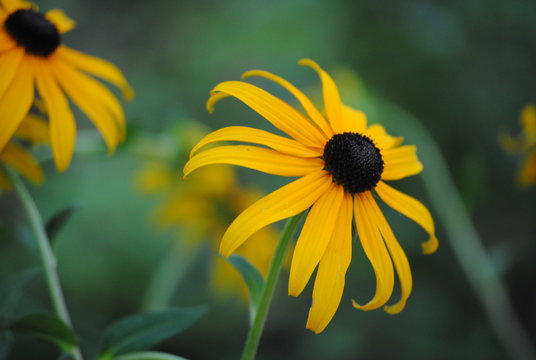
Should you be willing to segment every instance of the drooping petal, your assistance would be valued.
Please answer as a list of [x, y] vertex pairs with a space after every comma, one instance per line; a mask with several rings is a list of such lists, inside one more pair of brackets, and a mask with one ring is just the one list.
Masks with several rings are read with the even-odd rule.
[[42, 169], [34, 158], [21, 146], [12, 142], [7, 144], [3, 151], [0, 154], [0, 160], [13, 168], [28, 179], [37, 184], [43, 183], [44, 175]]
[[344, 130], [346, 132], [362, 133], [365, 131], [367, 123], [366, 115], [362, 111], [356, 110], [348, 106], [343, 105], [342, 112], [342, 118]]
[[302, 292], [315, 268], [324, 254], [327, 246], [333, 235], [334, 230], [343, 200], [344, 191], [342, 186], [332, 183], [327, 191], [315, 202], [306, 218], [304, 225], [296, 244], [293, 255], [290, 269], [288, 289], [289, 296], [297, 296]]
[[65, 46], [60, 46], [56, 51], [59, 57], [78, 69], [103, 79], [117, 86], [122, 91], [124, 99], [128, 101], [134, 97], [134, 91], [120, 70], [116, 66], [109, 62], [100, 58], [85, 54]]
[[314, 285], [312, 305], [309, 312], [306, 328], [311, 330], [318, 334], [324, 330], [331, 320], [339, 306], [342, 296], [345, 284], [345, 275], [351, 261], [352, 251], [352, 223], [353, 215], [352, 196], [348, 193], [344, 193], [344, 199], [341, 205], [340, 213], [337, 218], [334, 231], [327, 248], [320, 262]]
[[536, 180], [536, 150], [532, 150], [527, 156], [524, 160], [523, 165], [519, 173], [519, 178], [518, 176], [519, 183], [523, 186], [527, 186], [533, 184]]
[[50, 140], [56, 166], [59, 171], [64, 171], [70, 164], [74, 150], [76, 135], [76, 123], [68, 102], [58, 85], [50, 68], [45, 60], [38, 58], [32, 58], [34, 65], [37, 88], [46, 106], [50, 124]]
[[30, 109], [34, 95], [34, 77], [33, 70], [27, 59], [23, 59], [20, 63], [16, 73], [15, 80], [11, 82], [4, 94], [0, 98], [0, 152], [14, 133]]
[[18, 70], [24, 54], [24, 50], [18, 48], [0, 55], [0, 99], [8, 88], [12, 82]]
[[372, 201], [369, 208], [371, 211], [369, 215], [374, 217], [375, 221], [386, 244], [398, 275], [401, 289], [401, 298], [397, 303], [384, 307], [385, 311], [391, 314], [396, 314], [403, 310], [412, 290], [412, 275], [408, 260], [404, 252], [393, 233], [388, 223], [376, 202]]
[[309, 121], [301, 114], [284, 101], [257, 87], [248, 83], [239, 81], [229, 81], [218, 84], [211, 92], [211, 96], [207, 102], [207, 109], [212, 109], [215, 102], [227, 96], [220, 94], [223, 93], [235, 97], [247, 105], [262, 116], [276, 127], [298, 141], [307, 146], [320, 148], [324, 146], [325, 142], [325, 135], [322, 134], [321, 130]]
[[324, 162], [318, 158], [300, 158], [293, 156], [283, 154], [273, 150], [254, 146], [242, 145], [231, 145], [229, 146], [221, 146], [201, 152], [191, 158], [184, 167], [184, 176], [186, 176], [196, 169], [206, 165], [215, 164], [231, 164], [245, 167], [275, 175], [286, 176], [302, 176], [320, 170], [324, 167]]
[[62, 34], [70, 31], [75, 28], [76, 22], [72, 19], [67, 16], [62, 10], [58, 9], [53, 9], [46, 13], [45, 17], [54, 24], [58, 31], [58, 32]]
[[247, 127], [233, 126], [217, 130], [209, 134], [197, 143], [191, 151], [190, 156], [193, 156], [201, 148], [211, 143], [226, 141], [236, 141], [264, 145], [285, 154], [301, 157], [319, 157], [323, 154], [318, 150], [309, 148], [294, 140], [279, 136], [266, 131]]
[[343, 119], [343, 110], [339, 92], [335, 83], [329, 74], [322, 69], [317, 63], [309, 59], [303, 59], [299, 61], [300, 65], [308, 66], [314, 69], [318, 74], [322, 82], [323, 94], [325, 110], [331, 126], [335, 134], [346, 132]]
[[117, 119], [111, 112], [107, 103], [104, 102], [106, 98], [116, 100], [111, 93], [100, 84], [86, 76], [73, 70], [70, 66], [64, 64], [60, 61], [53, 62], [53, 68], [56, 78], [66, 93], [72, 100], [86, 115], [91, 120], [102, 135], [110, 152], [116, 148], [121, 138], [120, 130], [122, 134], [125, 131], [118, 129], [119, 125]]
[[327, 138], [331, 138], [334, 134], [329, 124], [310, 100], [307, 96], [292, 84], [286, 80], [269, 72], [260, 70], [253, 70], [247, 72], [242, 75], [242, 79], [252, 76], [258, 76], [266, 78], [273, 81], [281, 86], [291, 93], [301, 104], [307, 114], [315, 124], [321, 128]]
[[249, 207], [239, 215], [227, 229], [220, 244], [220, 253], [227, 258], [245, 241], [253, 234], [260, 229], [277, 221], [291, 217], [300, 213], [311, 206], [327, 190], [331, 183], [331, 179], [327, 172], [323, 171], [317, 171], [300, 178], [291, 183], [284, 186], [262, 198]]
[[430, 236], [429, 240], [422, 244], [422, 249], [424, 254], [430, 254], [436, 251], [438, 247], [438, 241], [435, 235], [435, 229], [434, 222], [430, 213], [426, 207], [419, 201], [393, 188], [381, 180], [374, 189], [383, 201], [392, 208], [419, 224]]
[[49, 134], [49, 127], [47, 122], [42, 118], [33, 114], [28, 114], [17, 129], [14, 135], [19, 138], [31, 141], [35, 145], [49, 142], [50, 137]]
[[394, 285], [394, 272], [392, 262], [382, 237], [375, 218], [372, 214], [374, 210], [375, 201], [369, 191], [354, 195], [354, 211], [359, 238], [365, 253], [372, 265], [376, 279], [376, 289], [374, 297], [365, 305], [360, 305], [352, 299], [352, 303], [354, 307], [362, 310], [372, 310], [383, 306], [388, 300], [392, 293]]
[[413, 145], [406, 145], [404, 146], [398, 147], [381, 151], [383, 161], [385, 163], [382, 175], [382, 180], [397, 180], [420, 173], [423, 169], [423, 165], [419, 160], [416, 154], [417, 148]]

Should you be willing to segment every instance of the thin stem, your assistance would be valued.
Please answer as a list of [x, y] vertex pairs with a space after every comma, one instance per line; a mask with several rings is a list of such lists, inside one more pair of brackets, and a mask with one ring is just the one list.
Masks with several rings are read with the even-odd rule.
[[[5, 169], [9, 176], [15, 190], [20, 198], [28, 217], [37, 242], [39, 252], [42, 262], [45, 274], [48, 289], [55, 312], [60, 319], [68, 326], [73, 329], [72, 323], [65, 302], [56, 268], [57, 268], [57, 262], [50, 246], [50, 243], [47, 235], [39, 212], [35, 203], [23, 183], [15, 172], [6, 167]], [[72, 350], [72, 354], [75, 360], [82, 360], [82, 356], [78, 347], [76, 347]]]
[[242, 355], [242, 360], [250, 360], [254, 359], [256, 354], [261, 335], [264, 327], [268, 311], [284, 260], [292, 237], [297, 227], [305, 212], [290, 218], [287, 222], [273, 256], [264, 285], [256, 314], [249, 331]]

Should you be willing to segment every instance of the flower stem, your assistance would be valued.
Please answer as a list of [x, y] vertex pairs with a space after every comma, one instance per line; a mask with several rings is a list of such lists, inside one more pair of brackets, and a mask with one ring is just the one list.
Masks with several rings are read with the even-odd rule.
[[268, 311], [282, 266], [284, 260], [292, 237], [297, 227], [305, 213], [305, 211], [288, 220], [275, 250], [268, 272], [261, 295], [258, 308], [249, 331], [242, 355], [241, 360], [250, 360], [254, 359], [256, 354], [261, 335], [264, 327]]
[[[72, 324], [66, 305], [62, 291], [58, 275], [56, 270], [57, 262], [50, 246], [50, 243], [47, 235], [39, 212], [35, 203], [23, 183], [15, 172], [6, 167], [5, 169], [10, 179], [15, 190], [20, 198], [28, 217], [37, 242], [39, 252], [42, 262], [45, 274], [47, 285], [53, 306], [56, 314], [69, 328], [73, 329]], [[77, 346], [71, 352], [75, 360], [82, 360], [82, 354]]]

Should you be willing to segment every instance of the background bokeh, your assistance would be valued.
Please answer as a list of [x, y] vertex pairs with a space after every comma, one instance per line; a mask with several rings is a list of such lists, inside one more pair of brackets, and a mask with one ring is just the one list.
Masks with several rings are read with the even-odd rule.
[[[514, 307], [532, 339], [536, 341], [536, 272], [533, 258], [536, 248], [536, 189], [519, 189], [514, 180], [521, 159], [504, 153], [499, 146], [499, 132], [518, 133], [521, 107], [536, 100], [536, 3], [532, 0], [423, 1], [349, 0], [313, 1], [260, 0], [196, 1], [156, 0], [151, 1], [51, 0], [38, 3], [44, 11], [59, 6], [78, 22], [76, 30], [64, 36], [64, 44], [111, 61], [122, 69], [136, 91], [136, 98], [125, 106], [132, 142], [146, 134], [169, 141], [184, 122], [196, 120], [213, 129], [234, 124], [270, 129], [258, 115], [237, 101], [224, 100], [210, 116], [204, 107], [210, 89], [220, 81], [235, 80], [247, 69], [264, 69], [282, 76], [308, 92], [318, 93], [319, 81], [313, 72], [296, 64], [300, 58], [311, 57], [332, 74], [345, 74], [350, 69], [358, 75], [358, 88], [350, 94], [359, 97], [359, 89], [406, 109], [426, 127], [440, 147], [472, 219], [512, 297]], [[340, 309], [324, 333], [316, 335], [304, 329], [310, 301], [311, 285], [298, 299], [286, 296], [286, 277], [282, 277], [259, 350], [259, 359], [502, 359], [507, 357], [449, 245], [441, 223], [437, 222], [440, 250], [430, 257], [420, 256], [420, 243], [426, 234], [404, 217], [386, 210], [387, 217], [411, 261], [415, 286], [406, 310], [393, 317], [381, 311], [363, 312], [352, 309], [349, 299], [368, 300], [375, 290], [372, 269], [357, 245]], [[111, 157], [99, 151], [79, 152], [67, 172], [57, 175], [51, 162], [46, 163], [47, 177], [45, 184], [31, 189], [44, 218], [75, 202], [80, 208], [55, 241], [60, 275], [74, 323], [90, 352], [103, 328], [111, 322], [139, 310], [153, 273], [176, 238], [176, 233], [156, 228], [152, 216], [162, 197], [141, 194], [135, 186], [135, 174], [152, 156], [132, 150], [128, 142]], [[208, 246], [195, 258], [172, 299], [173, 306], [208, 304], [210, 309], [196, 325], [157, 348], [192, 359], [237, 359], [248, 328], [247, 307], [240, 298], [220, 297], [209, 288], [208, 257], [217, 250]], [[1, 196], [0, 276], [6, 276], [39, 264], [16, 196], [9, 194]], [[16, 342], [14, 358], [55, 358], [53, 346], [23, 338]], [[289, 180], [241, 169], [239, 173], [242, 184], [254, 184], [267, 193]], [[42, 277], [34, 280], [21, 302], [38, 309], [50, 309]], [[420, 180], [413, 178], [403, 181], [399, 187], [430, 205]], [[291, 102], [289, 95], [259, 80], [255, 82]], [[183, 163], [178, 159], [172, 164], [179, 183]], [[92, 128], [81, 115], [80, 128]], [[84, 133], [78, 143], [84, 146]]]

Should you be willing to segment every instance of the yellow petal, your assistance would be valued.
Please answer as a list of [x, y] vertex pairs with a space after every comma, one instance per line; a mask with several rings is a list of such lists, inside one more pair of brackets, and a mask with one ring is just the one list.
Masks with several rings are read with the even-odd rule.
[[304, 94], [292, 84], [284, 79], [278, 76], [268, 72], [260, 70], [253, 70], [247, 72], [242, 75], [242, 79], [252, 76], [258, 76], [266, 78], [273, 81], [281, 86], [291, 93], [300, 103], [309, 117], [316, 125], [320, 127], [329, 140], [334, 135], [329, 123], [325, 119], [306, 95]]
[[116, 149], [121, 137], [119, 132], [123, 133], [123, 126], [118, 129], [120, 125], [117, 117], [112, 114], [108, 103], [113, 100], [117, 101], [113, 95], [105, 88], [94, 80], [74, 70], [69, 66], [59, 61], [54, 61], [53, 68], [56, 78], [66, 93], [72, 100], [86, 115], [91, 120], [102, 135], [110, 152]]
[[296, 244], [292, 259], [289, 278], [288, 291], [289, 295], [297, 296], [302, 292], [310, 277], [323, 255], [329, 242], [333, 235], [334, 228], [336, 223], [343, 200], [344, 191], [342, 186], [332, 183], [327, 191], [315, 202], [306, 218], [304, 225]]
[[534, 184], [536, 181], [536, 150], [532, 150], [524, 160], [523, 165], [519, 173], [518, 180], [521, 186], [528, 186]]
[[22, 121], [27, 114], [32, 104], [34, 97], [34, 76], [32, 68], [27, 59], [23, 59], [19, 65], [15, 79], [9, 86], [4, 94], [0, 98], [0, 131], [0, 152], [19, 126]]
[[289, 135], [306, 146], [321, 148], [325, 145], [325, 136], [319, 129], [296, 110], [282, 100], [259, 88], [245, 82], [237, 81], [229, 81], [218, 84], [212, 91], [211, 96], [207, 103], [207, 108], [211, 109], [215, 102], [227, 96], [219, 95], [222, 93], [235, 97], [247, 105], [271, 123], [277, 128]]
[[342, 104], [337, 87], [335, 83], [328, 73], [323, 70], [317, 63], [309, 59], [303, 59], [299, 61], [300, 65], [308, 66], [314, 69], [318, 74], [322, 82], [324, 103], [326, 113], [334, 133], [344, 133], [346, 130], [343, 118], [343, 113]]
[[17, 73], [24, 54], [24, 50], [18, 48], [7, 52], [0, 55], [0, 98], [1, 98], [13, 81], [14, 78]]
[[44, 119], [40, 117], [30, 113], [25, 118], [15, 132], [15, 136], [19, 138], [31, 141], [35, 145], [49, 142], [49, 130], [48, 123]]
[[521, 124], [523, 128], [523, 132], [532, 136], [536, 137], [536, 107], [532, 105], [528, 105], [523, 108], [521, 115]]
[[306, 328], [313, 331], [318, 334], [324, 330], [331, 320], [339, 306], [342, 296], [345, 284], [345, 275], [351, 261], [352, 249], [352, 223], [353, 215], [352, 196], [345, 192], [339, 215], [337, 217], [334, 231], [327, 248], [320, 262], [314, 285], [312, 305], [309, 312]]
[[44, 175], [42, 169], [34, 158], [23, 148], [19, 145], [13, 142], [7, 144], [3, 151], [0, 154], [0, 160], [13, 168], [28, 179], [37, 184], [43, 183]]
[[67, 16], [62, 10], [58, 9], [53, 9], [46, 13], [45, 17], [54, 24], [58, 31], [58, 32], [62, 34], [71, 31], [76, 26], [76, 22], [72, 19]]
[[343, 105], [342, 112], [342, 120], [344, 124], [345, 132], [349, 132], [362, 133], [365, 131], [367, 123], [366, 115], [362, 111], [356, 110], [348, 106]]
[[383, 201], [392, 208], [419, 224], [430, 236], [429, 240], [422, 244], [423, 254], [430, 254], [436, 251], [438, 247], [438, 241], [435, 235], [435, 228], [433, 219], [429, 211], [421, 202], [391, 187], [384, 182], [381, 181], [376, 185], [375, 190]]
[[284, 176], [302, 176], [317, 170], [321, 170], [324, 166], [323, 160], [316, 158], [300, 158], [283, 154], [273, 150], [254, 146], [242, 145], [231, 145], [229, 146], [222, 146], [207, 150], [197, 154], [188, 161], [183, 170], [185, 177], [197, 168], [212, 164], [229, 164], [241, 166], [264, 172], [270, 174]]
[[1, 168], [0, 171], [0, 190], [4, 192], [6, 192], [10, 190], [11, 188], [11, 183], [7, 175]]
[[128, 101], [134, 97], [134, 92], [121, 71], [116, 66], [109, 62], [100, 58], [85, 54], [65, 46], [60, 46], [56, 52], [62, 59], [79, 69], [93, 75], [101, 78], [115, 85], [121, 89], [124, 98]]
[[[5, 52], [9, 51], [8, 50], [12, 49], [16, 46], [16, 42], [5, 32], [4, 31], [0, 31], [0, 53]], [[1, 24], [5, 21], [0, 21]]]
[[19, 9], [28, 9], [33, 7], [32, 3], [30, 2], [18, 0], [2, 0], [1, 2], [4, 9], [9, 13], [10, 13]]
[[383, 306], [388, 300], [392, 294], [394, 283], [394, 274], [392, 262], [383, 240], [375, 218], [372, 214], [374, 210], [375, 201], [369, 191], [358, 194], [354, 196], [354, 211], [359, 238], [365, 253], [372, 265], [376, 279], [376, 291], [374, 296], [366, 305], [360, 305], [352, 299], [352, 303], [354, 307], [362, 310], [372, 310]]
[[56, 166], [59, 171], [63, 171], [68, 168], [71, 161], [74, 150], [76, 135], [76, 126], [74, 117], [68, 102], [58, 84], [46, 60], [38, 58], [33, 58], [37, 87], [47, 109], [50, 126], [50, 138]]
[[226, 141], [236, 141], [264, 145], [285, 154], [301, 157], [322, 157], [322, 152], [308, 148], [297, 141], [276, 135], [266, 131], [247, 127], [235, 126], [220, 129], [209, 134], [197, 143], [191, 151], [190, 156], [193, 156], [201, 148], [211, 143]]
[[220, 253], [227, 258], [230, 255], [253, 234], [262, 228], [277, 221], [291, 217], [300, 213], [311, 206], [327, 189], [331, 183], [331, 179], [327, 172], [323, 171], [316, 171], [290, 183], [262, 198], [249, 207], [236, 218], [226, 231], [220, 245]]
[[373, 124], [365, 130], [364, 135], [370, 138], [374, 141], [375, 146], [379, 148], [380, 150], [384, 150], [392, 148], [399, 145], [403, 142], [403, 137], [394, 137], [388, 134], [383, 126], [378, 124]]
[[404, 146], [398, 147], [381, 151], [382, 158], [385, 164], [383, 173], [382, 174], [382, 180], [396, 180], [421, 173], [423, 166], [418, 159], [416, 153], [417, 150], [415, 146], [411, 145], [406, 145]]
[[391, 314], [396, 314], [403, 310], [412, 290], [412, 275], [408, 260], [403, 250], [399, 244], [383, 214], [375, 201], [370, 202], [370, 211], [369, 215], [375, 218], [375, 221], [386, 244], [398, 275], [401, 289], [401, 297], [399, 301], [392, 305], [383, 307], [385, 311]]

